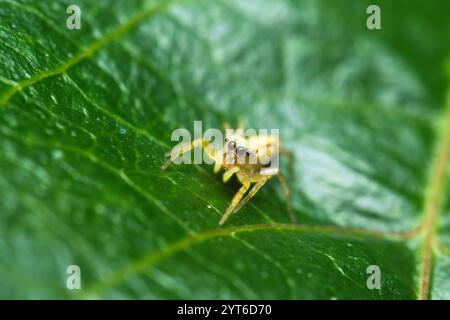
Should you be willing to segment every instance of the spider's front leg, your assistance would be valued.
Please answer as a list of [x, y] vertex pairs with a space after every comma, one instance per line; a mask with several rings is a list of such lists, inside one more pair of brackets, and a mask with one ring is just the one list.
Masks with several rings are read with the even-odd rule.
[[235, 207], [237, 206], [247, 190], [248, 190], [250, 186], [250, 182], [243, 182], [242, 186], [241, 187], [238, 191], [233, 198], [231, 203], [223, 215], [219, 222], [220, 225], [223, 225], [228, 218], [233, 212]]
[[226, 183], [232, 176], [238, 172], [239, 172], [240, 168], [238, 167], [234, 167], [226, 171], [223, 175], [223, 182]]
[[175, 146], [172, 150], [166, 153], [165, 156], [167, 159], [161, 168], [164, 170], [174, 161], [179, 158], [185, 153], [199, 146], [203, 146], [202, 147], [209, 157], [215, 160], [216, 156], [214, 151], [207, 148], [213, 143], [206, 139], [200, 138], [191, 142], [187, 142], [180, 145]]
[[265, 183], [269, 180], [270, 176], [269, 177], [265, 177], [261, 178], [261, 180], [255, 183], [255, 184], [250, 191], [242, 200], [236, 207], [233, 212], [234, 213], [238, 212], [259, 190]]

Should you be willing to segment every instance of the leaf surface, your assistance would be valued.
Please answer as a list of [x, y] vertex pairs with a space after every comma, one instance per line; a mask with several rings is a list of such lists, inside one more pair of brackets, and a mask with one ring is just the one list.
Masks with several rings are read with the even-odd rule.
[[[3, 198], [0, 204], [0, 296], [4, 298], [121, 298], [241, 299], [450, 299], [450, 198], [448, 190], [450, 147], [450, 107], [446, 63], [449, 51], [448, 6], [438, 1], [377, 1], [382, 11], [382, 30], [368, 30], [366, 25], [368, 1], [221, 0], [161, 1], [80, 1], [82, 30], [66, 29], [66, 3], [59, 1], [0, 1], [0, 190]], [[235, 124], [240, 118], [251, 128], [279, 128], [283, 144], [295, 154], [295, 177], [289, 178], [298, 225], [290, 224], [281, 187], [273, 178], [239, 214], [232, 216], [223, 228], [217, 224], [239, 186], [235, 179], [224, 185], [208, 166], [172, 166], [166, 173], [159, 170], [165, 154], [175, 144], [169, 140], [172, 130], [185, 127], [192, 132], [194, 120], [203, 120], [203, 130], [227, 123]], [[83, 289], [73, 292], [66, 288], [66, 267], [74, 264], [81, 267]], [[375, 265], [381, 269], [381, 290], [367, 288], [367, 267]]]

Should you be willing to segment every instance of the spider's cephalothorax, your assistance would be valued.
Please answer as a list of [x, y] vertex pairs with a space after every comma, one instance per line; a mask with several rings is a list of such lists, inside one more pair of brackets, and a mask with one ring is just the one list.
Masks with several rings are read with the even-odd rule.
[[[181, 156], [185, 153], [198, 146], [202, 146], [209, 157], [214, 160], [214, 172], [217, 173], [220, 169], [224, 169], [223, 182], [227, 182], [234, 174], [242, 185], [231, 201], [231, 203], [223, 215], [218, 224], [222, 225], [232, 213], [235, 213], [256, 194], [259, 189], [273, 176], [277, 176], [280, 181], [287, 198], [287, 202], [288, 210], [291, 220], [295, 221], [291, 208], [290, 201], [290, 192], [284, 177], [280, 172], [278, 165], [273, 165], [274, 163], [278, 164], [278, 158], [280, 154], [287, 154], [292, 161], [292, 154], [281, 147], [279, 139], [266, 135], [257, 135], [246, 137], [243, 134], [243, 130], [239, 129], [233, 135], [227, 135], [222, 148], [218, 150], [210, 148], [212, 142], [204, 139], [198, 139], [180, 146], [174, 156], [172, 151], [166, 154], [167, 160], [162, 167], [164, 169], [176, 158]], [[253, 188], [249, 188], [253, 183]]]

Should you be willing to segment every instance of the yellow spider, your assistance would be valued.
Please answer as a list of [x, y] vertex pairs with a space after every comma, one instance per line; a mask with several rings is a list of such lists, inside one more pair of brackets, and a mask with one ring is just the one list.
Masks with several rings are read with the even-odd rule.
[[[214, 167], [214, 172], [218, 173], [222, 168], [226, 171], [223, 175], [223, 182], [226, 182], [235, 174], [242, 185], [231, 201], [231, 203], [220, 220], [218, 224], [223, 225], [230, 215], [239, 211], [258, 191], [271, 177], [276, 176], [278, 177], [286, 197], [287, 203], [287, 208], [291, 221], [295, 223], [295, 218], [292, 212], [291, 205], [290, 191], [285, 178], [281, 173], [278, 167], [273, 168], [266, 166], [274, 157], [280, 154], [287, 155], [292, 166], [293, 154], [280, 146], [280, 140], [267, 135], [256, 135], [245, 138], [241, 127], [231, 135], [226, 136], [223, 150], [215, 150], [212, 148], [213, 142], [202, 138], [183, 144], [178, 147], [178, 152], [171, 158], [172, 153], [175, 149], [165, 154], [167, 159], [161, 168], [165, 170], [173, 160], [180, 157], [185, 153], [199, 146], [203, 148], [206, 154], [215, 162]], [[252, 188], [249, 187], [254, 184]], [[250, 189], [246, 195], [245, 194]]]

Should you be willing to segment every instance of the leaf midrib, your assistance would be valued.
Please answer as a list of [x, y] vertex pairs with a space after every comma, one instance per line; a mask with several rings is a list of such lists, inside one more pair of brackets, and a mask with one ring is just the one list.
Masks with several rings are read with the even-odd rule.
[[432, 269], [432, 262], [433, 248], [439, 250], [441, 247], [437, 243], [437, 223], [440, 211], [440, 207], [443, 200], [444, 191], [447, 183], [447, 172], [450, 160], [450, 89], [449, 87], [446, 98], [443, 113], [441, 119], [443, 120], [438, 129], [435, 148], [435, 153], [430, 171], [429, 179], [427, 184], [423, 218], [421, 226], [424, 236], [422, 254], [422, 262], [421, 281], [419, 293], [420, 299], [424, 300], [429, 298], [430, 284]]

